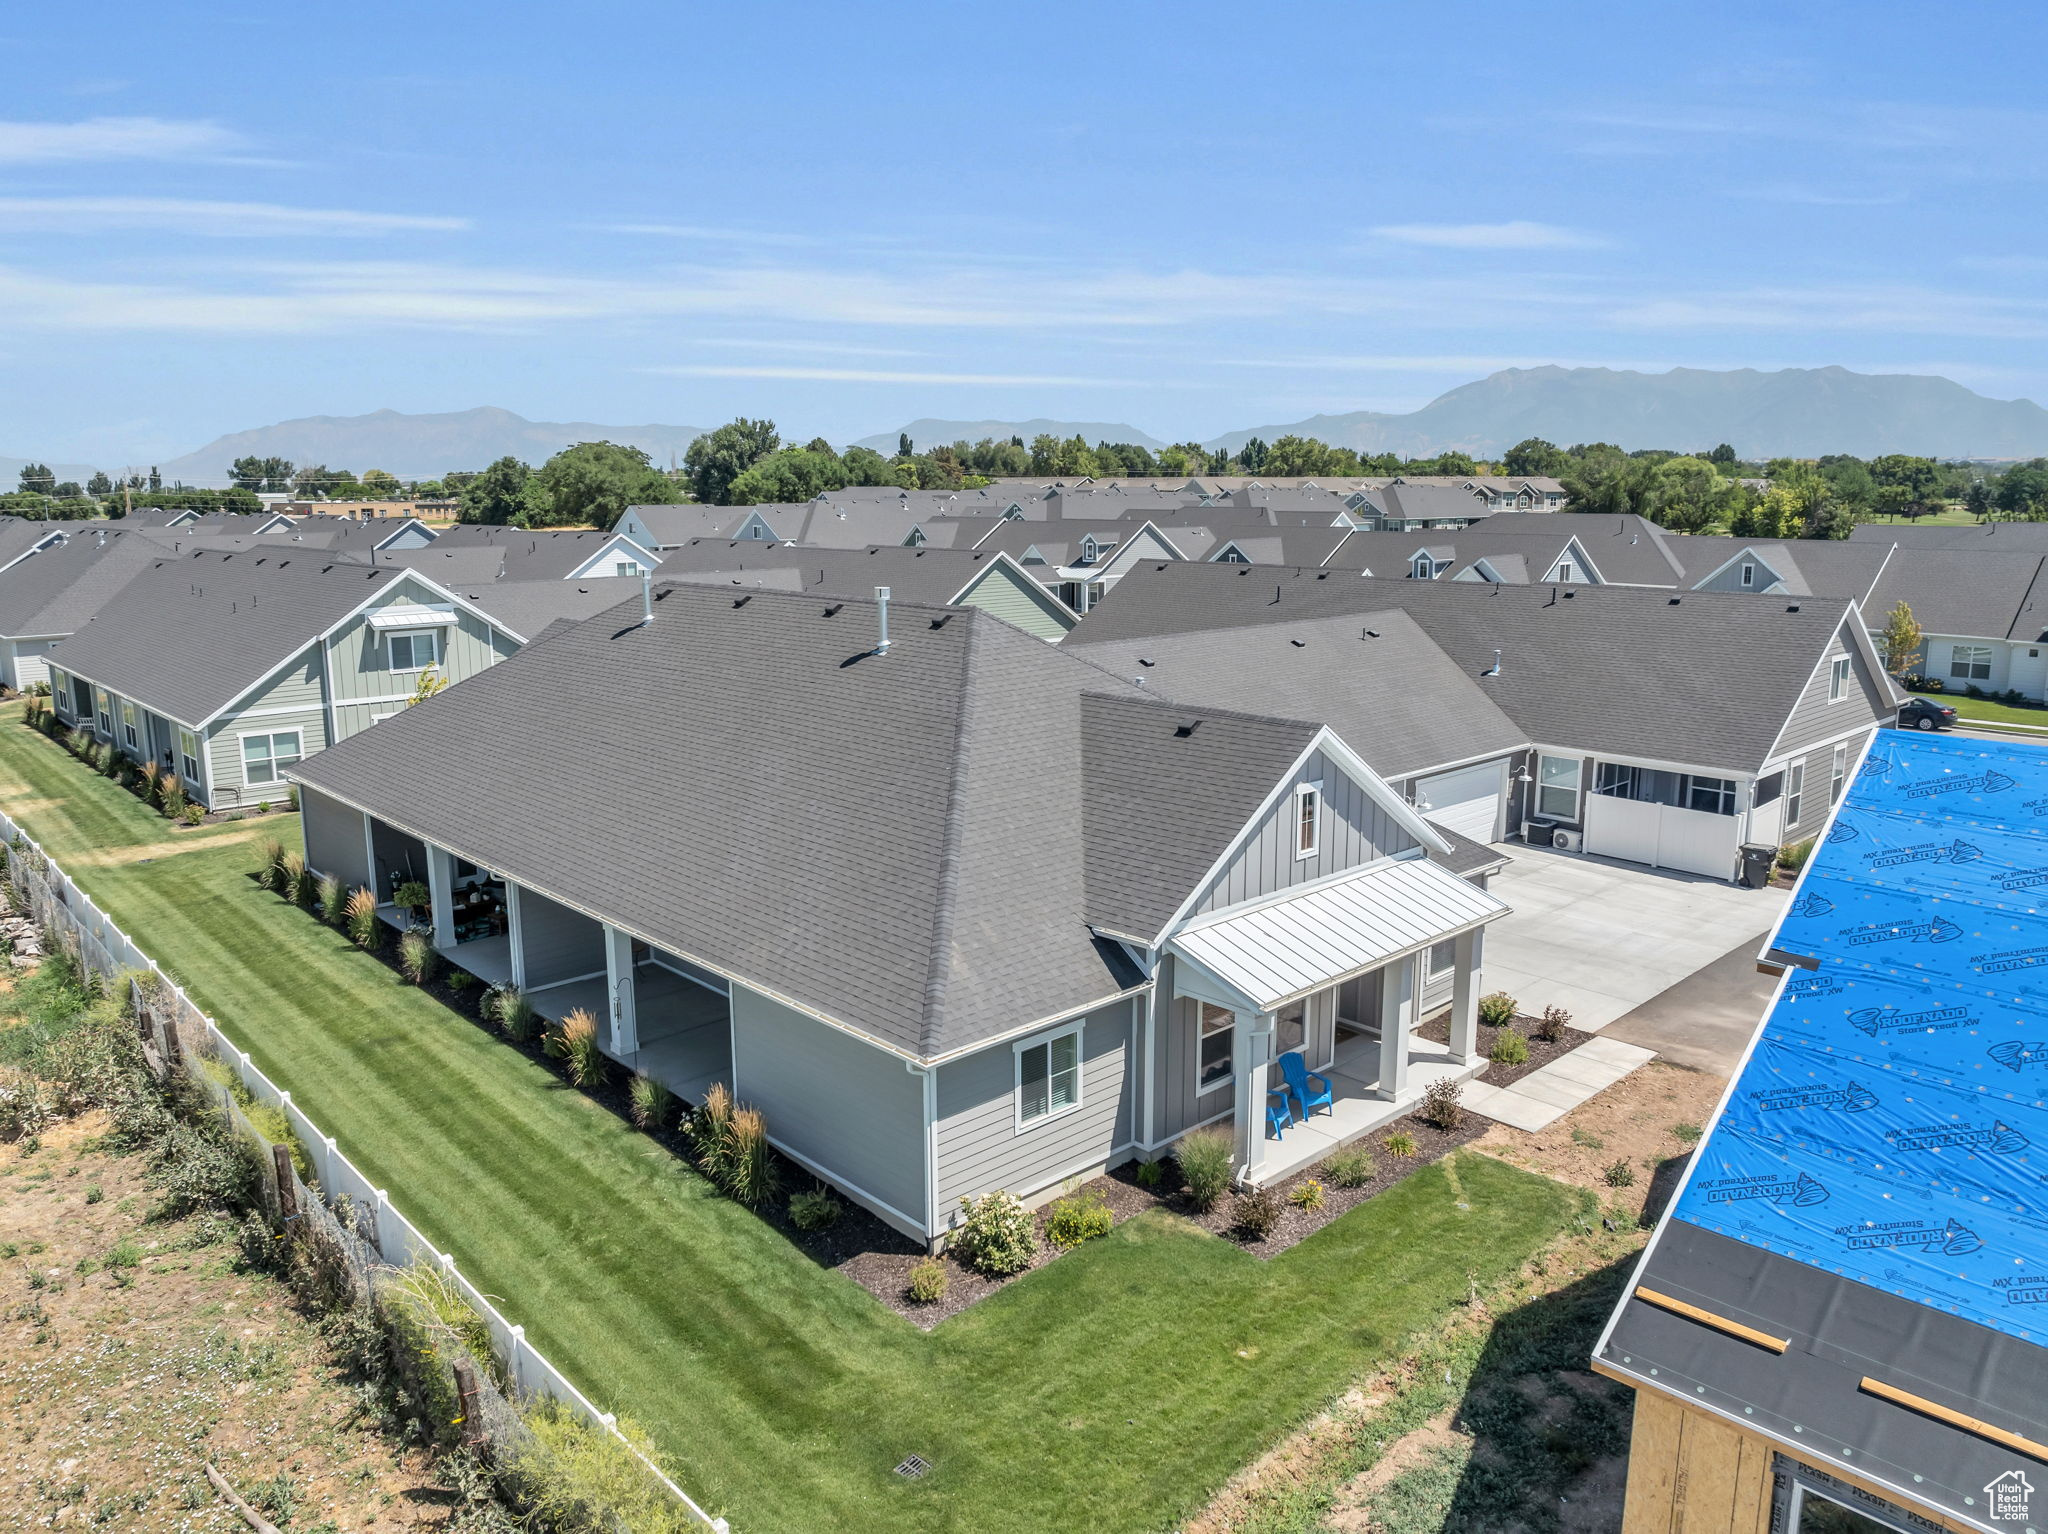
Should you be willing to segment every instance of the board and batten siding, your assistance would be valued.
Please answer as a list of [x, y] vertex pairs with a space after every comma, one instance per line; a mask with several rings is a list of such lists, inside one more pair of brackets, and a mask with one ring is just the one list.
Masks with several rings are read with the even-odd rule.
[[1004, 564], [989, 568], [962, 597], [963, 605], [985, 610], [1035, 637], [1056, 642], [1075, 626], [1075, 616], [1026, 576]]
[[[411, 581], [399, 581], [328, 640], [327, 646], [334, 705], [336, 740], [347, 738], [406, 705], [419, 681], [418, 668], [395, 672], [389, 665], [389, 648], [383, 635], [372, 627], [368, 618], [375, 609], [395, 604], [436, 605], [445, 600]], [[440, 667], [451, 683], [467, 679], [516, 651], [519, 646], [511, 637], [468, 611], [457, 608], [454, 623], [435, 626], [443, 652]]]
[[[1318, 750], [1291, 780], [1275, 805], [1265, 814], [1250, 838], [1205, 890], [1194, 911], [1204, 915], [1416, 847], [1416, 840], [1345, 771]], [[1322, 823], [1318, 851], [1311, 857], [1295, 856], [1295, 788], [1309, 782], [1321, 782], [1323, 799]]]
[[299, 790], [305, 853], [309, 868], [336, 879], [351, 890], [370, 882], [362, 812], [303, 784]]
[[1155, 1031], [1159, 1060], [1155, 1079], [1159, 1115], [1151, 1143], [1157, 1144], [1176, 1137], [1187, 1130], [1232, 1109], [1235, 1089], [1228, 1079], [1203, 1095], [1196, 1092], [1198, 1004], [1193, 998], [1175, 995], [1177, 962], [1170, 954], [1160, 961], [1156, 994]]
[[[1703, 591], [1763, 593], [1769, 591], [1783, 580], [1778, 570], [1753, 552], [1731, 560], [1727, 566], [1703, 580], [1691, 589]], [[1745, 562], [1753, 564], [1755, 568], [1752, 585], [1744, 586], [1741, 580], [1742, 566]]]
[[[1846, 625], [1830, 640], [1825, 657], [1816, 665], [1798, 701], [1790, 713], [1777, 743], [1777, 755], [1794, 757], [1817, 744], [1870, 726], [1893, 714], [1886, 683], [1875, 674], [1858, 647], [1849, 642]], [[1832, 662], [1843, 654], [1851, 657], [1850, 684], [1840, 701], [1828, 700]]]
[[905, 1060], [777, 1002], [737, 982], [731, 986], [732, 1064], [736, 1098], [763, 1111], [770, 1140], [805, 1160], [891, 1224], [920, 1239], [930, 1239], [924, 1228], [926, 1201], [926, 1151], [923, 1078], [907, 1069]]
[[288, 790], [281, 784], [249, 788], [243, 764], [241, 737], [247, 734], [298, 730], [302, 759], [327, 746], [325, 692], [317, 643], [303, 650], [268, 683], [246, 695], [206, 730], [207, 775], [213, 808], [221, 808], [265, 799], [281, 801]]
[[607, 971], [604, 929], [596, 920], [522, 886], [518, 894], [520, 935], [526, 984], [528, 991]]
[[960, 1199], [1002, 1188], [1027, 1200], [1046, 1190], [1055, 1190], [1066, 1177], [1120, 1160], [1132, 1141], [1136, 1050], [1132, 1042], [1136, 1007], [1127, 999], [1049, 1031], [1056, 1033], [1077, 1025], [1082, 1028], [1080, 1106], [1021, 1128], [1017, 1123], [1017, 1050], [1009, 1040], [937, 1068], [937, 1213], [944, 1224], [957, 1212]]

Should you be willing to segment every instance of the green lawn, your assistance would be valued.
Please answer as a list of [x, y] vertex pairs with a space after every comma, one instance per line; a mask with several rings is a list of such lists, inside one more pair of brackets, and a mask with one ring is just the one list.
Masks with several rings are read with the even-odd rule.
[[1918, 694], [1956, 709], [1959, 721], [1992, 725], [2008, 724], [2029, 725], [2048, 732], [2048, 709], [2036, 707], [2019, 707], [1988, 699], [1974, 699], [1959, 691]]
[[[1475, 1281], [1485, 1287], [1545, 1243], [1581, 1204], [1568, 1188], [1474, 1154], [1423, 1171], [1269, 1264], [1170, 1216], [1141, 1216], [925, 1335], [708, 1188], [688, 1167], [244, 877], [255, 858], [244, 825], [170, 838], [164, 821], [9, 716], [0, 720], [0, 800], [342, 1146], [591, 1397], [643, 1422], [693, 1496], [730, 1516], [739, 1534], [836, 1529], [1166, 1529], [1289, 1426], [1436, 1324]], [[902, 1481], [890, 1469], [912, 1451], [936, 1466], [924, 1481]], [[295, 838], [296, 819], [276, 817], [263, 828]]]
[[1883, 525], [1960, 526], [1979, 526], [1980, 519], [1959, 505], [1949, 505], [1939, 512], [1914, 518], [1902, 515], [1872, 514], [1858, 517], [1857, 521]]

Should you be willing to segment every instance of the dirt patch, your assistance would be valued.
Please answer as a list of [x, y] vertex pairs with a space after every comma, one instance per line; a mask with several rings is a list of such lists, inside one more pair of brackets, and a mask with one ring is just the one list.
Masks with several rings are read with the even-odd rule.
[[139, 1158], [109, 1154], [93, 1138], [105, 1125], [97, 1114], [49, 1129], [38, 1140], [0, 1147], [0, 1504], [12, 1506], [23, 1525], [221, 1532], [246, 1528], [204, 1481], [207, 1461], [282, 1527], [336, 1530], [441, 1528], [455, 1497], [435, 1483], [422, 1455], [400, 1454], [357, 1419], [352, 1388], [333, 1374], [317, 1331], [271, 1278], [241, 1270], [232, 1225], [216, 1216], [154, 1223]]
[[1324, 1529], [1365, 1533], [1381, 1526], [1371, 1512], [1377, 1495], [1403, 1475], [1435, 1459], [1470, 1454], [1474, 1443], [1473, 1437], [1454, 1428], [1455, 1412], [1447, 1409], [1394, 1442], [1371, 1468], [1353, 1479], [1339, 1495], [1339, 1506], [1323, 1524]]
[[254, 822], [206, 836], [194, 835], [188, 828], [180, 828], [175, 840], [70, 854], [64, 861], [68, 866], [84, 865], [108, 867], [142, 863], [190, 852], [211, 850], [220, 846], [251, 841], [278, 834], [277, 828], [252, 815]]

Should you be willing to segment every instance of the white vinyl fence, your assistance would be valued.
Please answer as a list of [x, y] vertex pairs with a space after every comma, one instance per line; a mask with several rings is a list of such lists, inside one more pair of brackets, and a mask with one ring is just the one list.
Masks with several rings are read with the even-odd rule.
[[[157, 1051], [191, 1061], [198, 1051], [229, 1065], [256, 1100], [281, 1108], [309, 1159], [317, 1188], [295, 1185], [299, 1208], [319, 1200], [385, 1262], [398, 1269], [420, 1261], [445, 1271], [489, 1327], [498, 1361], [515, 1395], [554, 1398], [620, 1439], [702, 1527], [727, 1534], [727, 1520], [712, 1517], [622, 1435], [612, 1415], [600, 1411], [502, 1315], [494, 1303], [457, 1270], [452, 1254], [440, 1251], [397, 1210], [386, 1190], [375, 1186], [319, 1127], [186, 994], [11, 818], [0, 812], [0, 832], [9, 847], [8, 878], [38, 924], [68, 943], [83, 968], [107, 980], [134, 971], [153, 977], [146, 993], [138, 986], [137, 1005]], [[223, 1108], [249, 1132], [254, 1133], [227, 1088], [208, 1082], [221, 1097]], [[157, 1045], [157, 1029], [175, 1029], [176, 1038]]]

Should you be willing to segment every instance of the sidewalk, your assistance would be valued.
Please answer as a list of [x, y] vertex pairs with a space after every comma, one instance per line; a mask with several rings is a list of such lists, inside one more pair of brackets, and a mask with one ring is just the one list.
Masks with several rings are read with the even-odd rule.
[[1602, 1092], [1656, 1056], [1652, 1050], [1607, 1037], [1597, 1037], [1504, 1088], [1474, 1081], [1465, 1084], [1461, 1105], [1485, 1117], [1528, 1131], [1541, 1130], [1570, 1110]]

